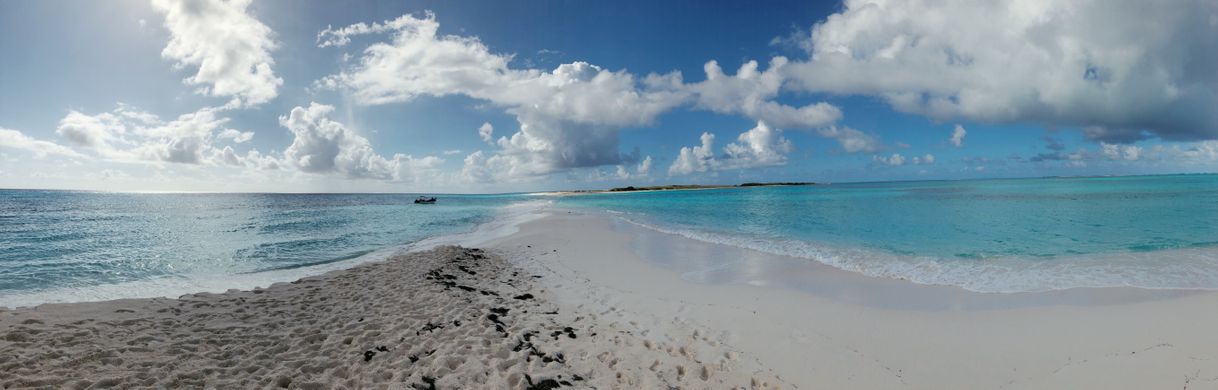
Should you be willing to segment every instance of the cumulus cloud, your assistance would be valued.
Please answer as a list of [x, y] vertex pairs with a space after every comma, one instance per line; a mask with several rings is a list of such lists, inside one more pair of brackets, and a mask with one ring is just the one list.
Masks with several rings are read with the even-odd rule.
[[478, 129], [479, 136], [484, 142], [488, 143], [492, 143], [493, 135], [494, 130], [492, 125], [488, 122], [484, 122]]
[[881, 156], [879, 155], [873, 156], [873, 160], [880, 163], [887, 165], [894, 166], [900, 166], [905, 164], [906, 159], [902, 154], [896, 153], [889, 156]]
[[113, 111], [91, 115], [72, 110], [59, 122], [56, 132], [73, 143], [93, 151], [103, 158], [118, 161], [146, 161], [194, 164], [208, 163], [208, 157], [213, 156], [216, 149], [212, 144], [216, 137], [215, 132], [230, 119], [216, 115], [219, 110], [215, 108], [204, 108], [195, 112], [184, 114], [171, 121], [163, 121], [156, 116], [122, 104]]
[[958, 148], [962, 147], [965, 137], [967, 133], [966, 129], [962, 125], [956, 124], [949, 139], [949, 141], [954, 147]]
[[510, 177], [514, 177], [512, 181], [516, 181], [516, 179], [527, 180], [532, 178], [527, 176], [517, 177], [517, 173], [513, 171], [515, 168], [506, 156], [495, 154], [488, 155], [480, 150], [467, 155], [463, 162], [463, 166], [460, 175], [461, 180], [468, 183], [474, 183], [483, 184], [500, 182], [503, 178]]
[[792, 142], [781, 136], [782, 131], [769, 126], [764, 122], [758, 122], [755, 127], [739, 135], [736, 143], [728, 144], [725, 149], [725, 157], [726, 165], [730, 168], [748, 168], [765, 166], [782, 165], [787, 162], [787, 154], [793, 150]]
[[713, 169], [717, 166], [713, 151], [714, 135], [708, 132], [704, 132], [700, 137], [701, 144], [697, 146], [681, 148], [677, 158], [668, 170], [668, 176], [685, 175], [697, 172], [704, 172]]
[[931, 154], [927, 154], [920, 156], [907, 157], [899, 153], [895, 153], [889, 156], [875, 155], [873, 157], [873, 161], [886, 165], [893, 166], [900, 166], [909, 163], [913, 165], [929, 165], [935, 163], [935, 156]]
[[787, 164], [787, 154], [793, 150], [792, 142], [781, 136], [781, 130], [772, 128], [763, 122], [758, 122], [755, 127], [740, 134], [736, 141], [725, 146], [721, 155], [714, 154], [714, 134], [703, 133], [700, 138], [700, 145], [681, 148], [677, 158], [667, 171], [670, 176], [683, 175], [699, 172], [733, 169], [744, 169]]
[[56, 155], [77, 158], [85, 157], [70, 148], [48, 141], [35, 139], [26, 135], [19, 131], [0, 127], [0, 148], [23, 150], [33, 154], [35, 158], [44, 158], [50, 155]]
[[772, 100], [777, 97], [785, 80], [783, 69], [789, 61], [784, 57], [774, 57], [765, 72], [759, 72], [757, 61], [748, 61], [739, 68], [734, 76], [725, 75], [717, 61], [709, 61], [703, 66], [707, 79], [701, 82], [688, 85], [688, 89], [694, 94], [697, 106], [719, 113], [742, 114], [756, 120], [763, 121], [780, 128], [816, 128], [834, 123], [841, 119], [842, 113], [837, 107], [824, 102], [806, 105], [798, 108], [778, 103]]
[[107, 148], [116, 139], [125, 133], [126, 128], [122, 121], [121, 117], [108, 113], [103, 113], [96, 115], [88, 115], [73, 110], [61, 120], [56, 130], [59, 135], [78, 145], [93, 148]]
[[252, 132], [243, 132], [233, 129], [226, 129], [219, 133], [217, 137], [220, 139], [225, 139], [230, 140], [234, 143], [244, 143], [249, 141], [253, 139], [254, 133]]
[[198, 86], [201, 94], [219, 97], [230, 97], [227, 107], [247, 107], [267, 102], [277, 96], [277, 90], [284, 82], [272, 71], [273, 59], [270, 53], [275, 47], [271, 29], [246, 12], [251, 0], [152, 0], [153, 9], [165, 15], [164, 25], [171, 35], [170, 41], [161, 53], [164, 58], [176, 61], [177, 68], [197, 67], [195, 74], [183, 80], [186, 84]]
[[[652, 164], [652, 160], [651, 156], [647, 156], [635, 166], [633, 172], [628, 169], [626, 165], [617, 165], [614, 174], [611, 178], [615, 178], [620, 180], [624, 180], [634, 178], [644, 178], [649, 176]], [[594, 171], [597, 173], [596, 178], [604, 178], [599, 171]]]
[[1156, 145], [1150, 150], [1153, 157], [1157, 159], [1169, 159], [1187, 162], [1218, 162], [1218, 140], [1211, 140], [1191, 143], [1185, 146], [1177, 145], [1166, 146], [1162, 145]]
[[376, 152], [367, 138], [328, 117], [335, 107], [314, 102], [307, 107], [294, 107], [289, 114], [279, 118], [280, 124], [294, 134], [293, 143], [284, 151], [283, 156], [287, 163], [303, 172], [325, 174], [334, 173], [357, 179], [408, 180], [437, 169], [442, 160], [434, 156], [418, 158], [409, 155], [397, 154], [390, 158], [386, 158]]
[[786, 65], [794, 87], [805, 91], [879, 96], [898, 110], [944, 120], [959, 118], [993, 122], [1037, 122], [1052, 126], [1075, 126], [1089, 129], [1084, 134], [1093, 139], [1122, 144], [1154, 134], [1168, 140], [1201, 140], [1218, 138], [1218, 75], [1218, 4], [1208, 0], [1179, 0], [1169, 5], [1132, 0], [981, 2], [962, 0], [846, 0], [842, 10], [816, 25], [808, 38], [809, 60]]
[[844, 151], [848, 153], [867, 152], [873, 152], [880, 149], [881, 144], [878, 138], [874, 136], [852, 128], [844, 126], [830, 126], [816, 130], [818, 134], [824, 137], [834, 139], [838, 141]]
[[651, 156], [646, 156], [639, 164], [636, 169], [636, 174], [640, 176], [649, 176], [650, 172], [653, 162]]
[[[337, 29], [330, 28], [319, 34], [319, 45], [343, 45], [355, 34], [391, 33], [393, 40], [369, 45], [355, 64], [341, 72], [318, 81], [320, 87], [349, 89], [360, 104], [379, 104], [408, 101], [418, 96], [441, 96], [459, 94], [490, 102], [516, 116], [521, 130], [499, 140], [495, 163], [506, 165], [506, 173], [519, 176], [547, 174], [561, 169], [616, 164], [626, 161], [618, 151], [618, 127], [649, 125], [656, 116], [683, 102], [687, 93], [679, 90], [680, 75], [650, 75], [641, 80], [624, 71], [610, 71], [584, 61], [563, 64], [550, 71], [510, 68], [511, 55], [493, 54], [478, 38], [437, 35], [439, 24], [432, 13], [422, 16], [404, 15], [396, 19], [371, 25], [359, 24]], [[493, 161], [484, 155], [483, 162]]]
[[1207, 170], [1212, 170], [1218, 162], [1218, 140], [1192, 142], [1162, 143], [1146, 146], [1100, 142], [1096, 148], [1081, 147], [1071, 152], [1056, 150], [1040, 153], [1029, 158], [1014, 156], [1009, 160], [1020, 162], [1025, 162], [1043, 165], [1052, 164], [1059, 164], [1065, 167], [1081, 168], [1096, 165], [1137, 161], [1147, 164], [1179, 164], [1175, 167], [1202, 166]]
[[[348, 89], [362, 104], [380, 104], [409, 101], [418, 96], [464, 95], [490, 102], [515, 115], [521, 130], [494, 142], [489, 122], [479, 129], [479, 137], [500, 147], [493, 155], [482, 154], [473, 158], [474, 165], [494, 163], [502, 168], [495, 171], [520, 176], [548, 174], [562, 169], [638, 162], [619, 152], [618, 132], [621, 127], [650, 125], [659, 114], [690, 101], [700, 108], [722, 113], [741, 114], [780, 128], [819, 128], [841, 120], [841, 110], [825, 102], [798, 107], [788, 106], [774, 101], [783, 85], [785, 58], [774, 58], [765, 71], [759, 71], [757, 61], [746, 62], [734, 75], [726, 75], [714, 60], [705, 65], [707, 80], [687, 85], [679, 73], [651, 74], [640, 79], [624, 71], [610, 71], [583, 61], [562, 64], [551, 70], [509, 68], [513, 56], [493, 53], [476, 37], [437, 35], [439, 24], [431, 12], [421, 16], [405, 15], [390, 21], [326, 29], [318, 34], [319, 47], [348, 45], [354, 35], [391, 33], [392, 41], [373, 43], [366, 48], [357, 63], [339, 73], [317, 81], [319, 87]], [[875, 139], [853, 129], [832, 130], [828, 136], [837, 136], [850, 151], [875, 149]], [[776, 161], [776, 155], [748, 156], [766, 164]], [[742, 143], [737, 153], [756, 151], [752, 144]], [[470, 177], [481, 177], [480, 170], [472, 169]]]
[[1120, 145], [1101, 142], [1101, 154], [1111, 160], [1120, 160], [1133, 161], [1138, 160], [1142, 153], [1142, 147], [1134, 145]]

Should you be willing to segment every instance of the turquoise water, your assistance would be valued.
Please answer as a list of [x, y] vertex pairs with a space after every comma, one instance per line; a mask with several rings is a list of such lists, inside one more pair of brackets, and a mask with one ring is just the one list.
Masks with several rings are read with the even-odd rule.
[[379, 250], [409, 244], [430, 237], [469, 231], [496, 216], [504, 206], [521, 200], [520, 196], [445, 196], [435, 205], [414, 205], [412, 195], [369, 194], [147, 194], [56, 191], [0, 190], [0, 303], [38, 301], [22, 297], [45, 292], [51, 301], [180, 293], [207, 286], [225, 286], [224, 281], [240, 279], [261, 283], [260, 275], [354, 259]]
[[[775, 187], [582, 195], [553, 198], [559, 207], [603, 211], [644, 227], [691, 238], [797, 257], [869, 275], [990, 292], [1037, 291], [1078, 287], [1134, 286], [1148, 288], [1218, 288], [1218, 175], [834, 184], [797, 187]], [[56, 191], [0, 190], [0, 306], [150, 296], [174, 296], [190, 292], [245, 288], [299, 277], [370, 259], [421, 240], [472, 231], [489, 222], [504, 223], [519, 204], [530, 214], [538, 201], [523, 195], [445, 196], [436, 205], [413, 205], [413, 195], [375, 194], [145, 194]]]
[[1218, 175], [1181, 175], [1101, 178], [1063, 178], [834, 184], [809, 186], [598, 194], [562, 198], [559, 205], [610, 211], [620, 217], [642, 225], [688, 237], [805, 258], [869, 275], [907, 279], [922, 283], [955, 285], [978, 291], [1002, 292], [1033, 291], [1079, 287], [1133, 286], [1152, 288], [1218, 288]]

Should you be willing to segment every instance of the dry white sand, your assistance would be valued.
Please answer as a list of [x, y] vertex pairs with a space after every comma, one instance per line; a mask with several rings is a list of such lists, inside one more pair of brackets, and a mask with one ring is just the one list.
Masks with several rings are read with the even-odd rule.
[[778, 382], [722, 344], [696, 333], [659, 343], [640, 336], [647, 330], [617, 319], [617, 309], [589, 310], [554, 303], [544, 286], [563, 283], [524, 272], [493, 253], [449, 246], [398, 256], [384, 261], [251, 291], [185, 295], [177, 299], [134, 299], [91, 303], [42, 305], [35, 308], [0, 309], [0, 388], [104, 388], [121, 387], [192, 388], [410, 388], [433, 389], [476, 388], [731, 388], [770, 387]]
[[[774, 373], [786, 387], [815, 389], [1218, 389], [1218, 292], [1151, 291], [1125, 288], [1068, 290], [1061, 292], [1022, 294], [981, 294], [954, 288], [871, 278], [796, 259], [692, 240], [639, 228], [624, 228], [607, 217], [563, 211], [556, 215], [522, 225], [519, 233], [489, 244], [524, 268], [558, 282], [548, 285], [560, 303], [594, 311], [615, 308], [616, 320], [650, 329], [642, 338], [666, 343], [693, 329]], [[689, 269], [713, 269], [725, 283], [694, 282], [705, 273], [689, 273]], [[715, 258], [733, 261], [713, 263]]]

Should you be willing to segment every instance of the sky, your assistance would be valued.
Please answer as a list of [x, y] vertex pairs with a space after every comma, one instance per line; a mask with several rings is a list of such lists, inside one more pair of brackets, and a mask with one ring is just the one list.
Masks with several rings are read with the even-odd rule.
[[772, 1], [546, 1], [524, 2], [197, 0], [23, 1], [0, 1], [0, 187], [130, 191], [304, 192], [522, 192], [662, 184], [729, 184], [750, 181], [830, 182], [1218, 172], [1218, 2], [1211, 0], [1011, 1], [924, 0]]

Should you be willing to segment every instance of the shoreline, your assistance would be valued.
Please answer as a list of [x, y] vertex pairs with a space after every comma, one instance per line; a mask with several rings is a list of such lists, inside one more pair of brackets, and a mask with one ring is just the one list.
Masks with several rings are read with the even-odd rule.
[[0, 309], [14, 309], [45, 304], [101, 302], [122, 299], [171, 298], [203, 292], [218, 293], [233, 289], [248, 290], [267, 287], [276, 283], [282, 283], [384, 261], [395, 256], [445, 245], [455, 245], [473, 247], [492, 239], [508, 236], [516, 232], [519, 224], [548, 215], [547, 208], [551, 200], [528, 200], [502, 207], [500, 214], [489, 221], [476, 225], [470, 231], [429, 237], [418, 241], [376, 249], [357, 257], [322, 262], [317, 264], [251, 273], [242, 273], [191, 278], [171, 276], [112, 284], [31, 291], [8, 295], [0, 295]]
[[[778, 378], [799, 388], [1095, 388], [1157, 388], [1218, 383], [1218, 335], [1211, 330], [1218, 327], [1218, 292], [1124, 288], [1078, 289], [1022, 294], [970, 292], [957, 287], [930, 286], [892, 279], [874, 278], [802, 260], [797, 268], [761, 269], [748, 260], [721, 274], [738, 276], [704, 280], [689, 277], [682, 263], [750, 252], [768, 262], [780, 257], [652, 232], [637, 233], [615, 228], [612, 218], [570, 212], [522, 225], [518, 234], [488, 243], [526, 268], [581, 282], [550, 286], [560, 301], [592, 308], [620, 307], [623, 320], [638, 323], [660, 334], [692, 328], [709, 335], [772, 370]], [[750, 284], [776, 275], [795, 280], [811, 280], [812, 290], [768, 283]], [[556, 247], [556, 252], [538, 253], [528, 247]], [[698, 264], [714, 268], [714, 261]]]
[[14, 310], [0, 309], [0, 386], [7, 388], [44, 387], [67, 388], [125, 387], [250, 388], [471, 388], [554, 389], [562, 387], [630, 388], [776, 388], [780, 383], [721, 345], [693, 335], [679, 344], [646, 340], [647, 329], [614, 320], [615, 311], [600, 312], [554, 302], [545, 285], [560, 282], [522, 271], [493, 251], [441, 246], [373, 263], [247, 291], [189, 294], [176, 299], [152, 298], [69, 304], [49, 304]]
[[[574, 375], [603, 387], [871, 388], [1155, 388], [1218, 383], [1218, 311], [1218, 291], [1158, 290], [1127, 287], [1083, 288], [1031, 293], [986, 293], [868, 276], [812, 261], [706, 242], [636, 226], [607, 215], [540, 206], [458, 236], [435, 237], [415, 244], [417, 250], [264, 288], [157, 298], [58, 304], [0, 310], [0, 371], [17, 373], [0, 384], [39, 386], [154, 384], [177, 386], [286, 386], [298, 388], [379, 386], [386, 383], [427, 386], [424, 376], [445, 387], [523, 388], [546, 379], [571, 382]], [[423, 340], [422, 328], [447, 320], [482, 328], [453, 326], [449, 335]], [[529, 290], [538, 306], [521, 306], [498, 289]], [[524, 347], [535, 327], [559, 345], [533, 344], [541, 356]], [[531, 316], [497, 323], [484, 312], [497, 308]], [[615, 334], [613, 338], [562, 338], [569, 326], [576, 334]], [[462, 287], [436, 285], [442, 274], [460, 278]], [[366, 325], [364, 312], [376, 312], [381, 325]], [[479, 246], [487, 252], [449, 247], [454, 243]], [[257, 332], [262, 339], [234, 337], [235, 332]], [[553, 348], [563, 351], [563, 362], [554, 366]], [[479, 266], [445, 260], [479, 258]], [[191, 368], [163, 361], [198, 361]], [[425, 273], [442, 267], [455, 268], [433, 275]], [[429, 350], [447, 351], [422, 360]]]

